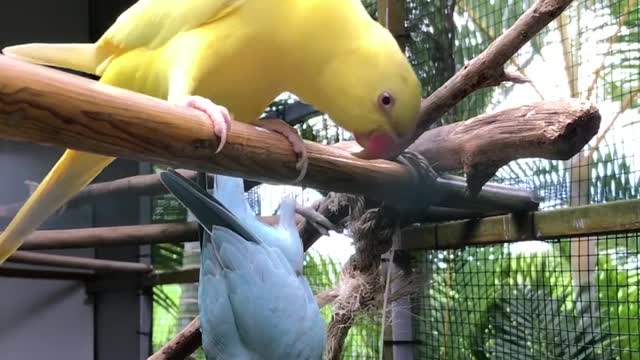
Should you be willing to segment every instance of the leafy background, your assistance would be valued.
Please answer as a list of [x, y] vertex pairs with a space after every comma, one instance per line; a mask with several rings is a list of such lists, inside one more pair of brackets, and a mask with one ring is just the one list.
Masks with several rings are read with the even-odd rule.
[[[533, 241], [516, 244], [466, 248], [454, 251], [415, 252], [414, 267], [430, 274], [430, 280], [414, 301], [417, 359], [640, 359], [639, 312], [639, 233], [631, 232], [592, 238], [555, 239], [545, 242]], [[528, 76], [533, 83], [516, 87], [507, 85], [481, 91], [466, 99], [443, 122], [459, 121], [483, 113], [547, 99], [578, 97], [594, 101], [601, 111], [602, 125], [599, 133], [580, 155], [568, 162], [527, 159], [511, 162], [492, 180], [532, 190], [541, 196], [543, 209], [638, 198], [640, 183], [639, 139], [640, 31], [637, 0], [615, 1], [595, 0], [574, 2], [564, 14], [518, 53], [508, 64], [508, 69]], [[455, 2], [454, 27], [448, 27], [454, 39], [454, 50], [450, 54], [458, 68], [481, 51], [516, 20], [534, 2], [513, 0], [470, 0]], [[442, 24], [449, 24], [450, 13], [434, 11], [452, 3], [417, 2], [412, 35], [423, 42], [412, 44], [415, 65], [425, 67], [423, 82], [430, 83], [429, 70], [442, 54], [425, 61], [421, 55], [438, 46], [424, 41], [442, 44]], [[586, 172], [575, 171], [579, 166], [586, 167]], [[425, 87], [439, 85], [441, 79]]]

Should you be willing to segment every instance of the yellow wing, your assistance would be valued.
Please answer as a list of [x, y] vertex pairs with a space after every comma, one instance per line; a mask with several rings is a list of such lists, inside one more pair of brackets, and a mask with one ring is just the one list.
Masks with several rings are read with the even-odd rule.
[[30, 62], [61, 67], [101, 76], [113, 59], [129, 51], [139, 48], [155, 49], [161, 47], [181, 32], [191, 30], [227, 15], [240, 7], [247, 0], [140, 0], [120, 15], [116, 21], [103, 35], [96, 43], [82, 44], [44, 44], [40, 43], [26, 44], [9, 47], [3, 49], [4, 54]]
[[110, 27], [97, 43], [99, 47], [116, 48], [118, 53], [141, 47], [152, 49], [160, 47], [179, 33], [193, 29], [222, 17], [239, 8], [247, 0], [140, 0], [119, 16], [115, 23]]
[[[191, 30], [220, 18], [239, 8], [247, 0], [140, 0], [123, 13], [96, 44], [26, 44], [3, 49], [7, 55], [38, 63], [59, 66], [101, 75], [110, 62], [119, 55], [138, 48], [154, 49], [160, 47], [182, 32]], [[53, 212], [69, 200], [105, 168], [115, 158], [71, 150], [67, 150], [63, 156], [20, 210], [14, 219], [0, 236], [0, 265], [18, 248], [25, 238], [41, 225]]]

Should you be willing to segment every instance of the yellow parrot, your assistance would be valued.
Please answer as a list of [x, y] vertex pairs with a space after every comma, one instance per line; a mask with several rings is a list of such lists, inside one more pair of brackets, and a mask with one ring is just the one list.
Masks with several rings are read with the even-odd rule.
[[[141, 0], [125, 11], [96, 43], [80, 44], [25, 44], [2, 49], [5, 55], [31, 62], [67, 68], [101, 76], [101, 82], [164, 99], [178, 106], [186, 106], [204, 112], [213, 123], [215, 135], [220, 137], [219, 151], [224, 145], [232, 118], [281, 133], [288, 139], [298, 157], [299, 180], [306, 172], [307, 158], [303, 141], [296, 130], [280, 120], [257, 120], [265, 108], [281, 92], [290, 91], [329, 115], [340, 126], [353, 133], [363, 150], [355, 155], [367, 159], [382, 158], [389, 155], [394, 145], [415, 130], [420, 103], [420, 84], [407, 59], [388, 30], [372, 19], [358, 0]], [[23, 239], [97, 176], [114, 158], [68, 149], [0, 236], [0, 265], [20, 246]]]

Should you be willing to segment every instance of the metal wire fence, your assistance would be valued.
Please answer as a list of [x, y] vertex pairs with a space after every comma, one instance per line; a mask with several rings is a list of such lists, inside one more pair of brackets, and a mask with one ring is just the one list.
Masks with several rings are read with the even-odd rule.
[[[640, 233], [627, 233], [592, 238], [595, 242], [595, 251], [577, 256], [571, 254], [571, 243], [585, 239], [573, 238], [482, 247], [471, 247], [453, 251], [424, 251], [414, 253], [414, 266], [430, 275], [430, 285], [414, 298], [416, 344], [416, 359], [640, 359], [640, 297], [638, 293], [640, 282]], [[586, 273], [579, 282], [575, 264], [579, 261], [595, 263], [594, 270]]]
[[[422, 292], [414, 297], [415, 359], [640, 359], [640, 275], [640, 233], [628, 232], [596, 237], [580, 237], [502, 245], [466, 247], [458, 250], [413, 252], [413, 266], [428, 276]], [[508, 70], [521, 73], [532, 80], [531, 84], [486, 89], [469, 97], [442, 122], [465, 120], [475, 115], [541, 100], [575, 97], [591, 100], [599, 107], [602, 117], [601, 131], [582, 152], [569, 162], [528, 159], [516, 161], [501, 169], [493, 181], [535, 191], [542, 198], [541, 209], [547, 209], [638, 198], [640, 193], [639, 131], [640, 127], [640, 24], [637, 0], [583, 0], [573, 3], [565, 13], [518, 53], [508, 65]], [[534, 2], [526, 0], [473, 0], [437, 2], [424, 2], [410, 1], [408, 20], [412, 36], [409, 48], [427, 93], [452, 74], [441, 75], [433, 69], [457, 69], [481, 51], [516, 20]], [[431, 55], [433, 49], [443, 49], [443, 54]]]

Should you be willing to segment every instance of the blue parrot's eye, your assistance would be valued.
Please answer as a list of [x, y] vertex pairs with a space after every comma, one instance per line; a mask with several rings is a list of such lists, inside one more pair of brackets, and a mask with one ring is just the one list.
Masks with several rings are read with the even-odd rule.
[[394, 102], [394, 100], [393, 96], [389, 93], [385, 91], [379, 95], [378, 100], [379, 105], [384, 108], [387, 109], [393, 106]]

